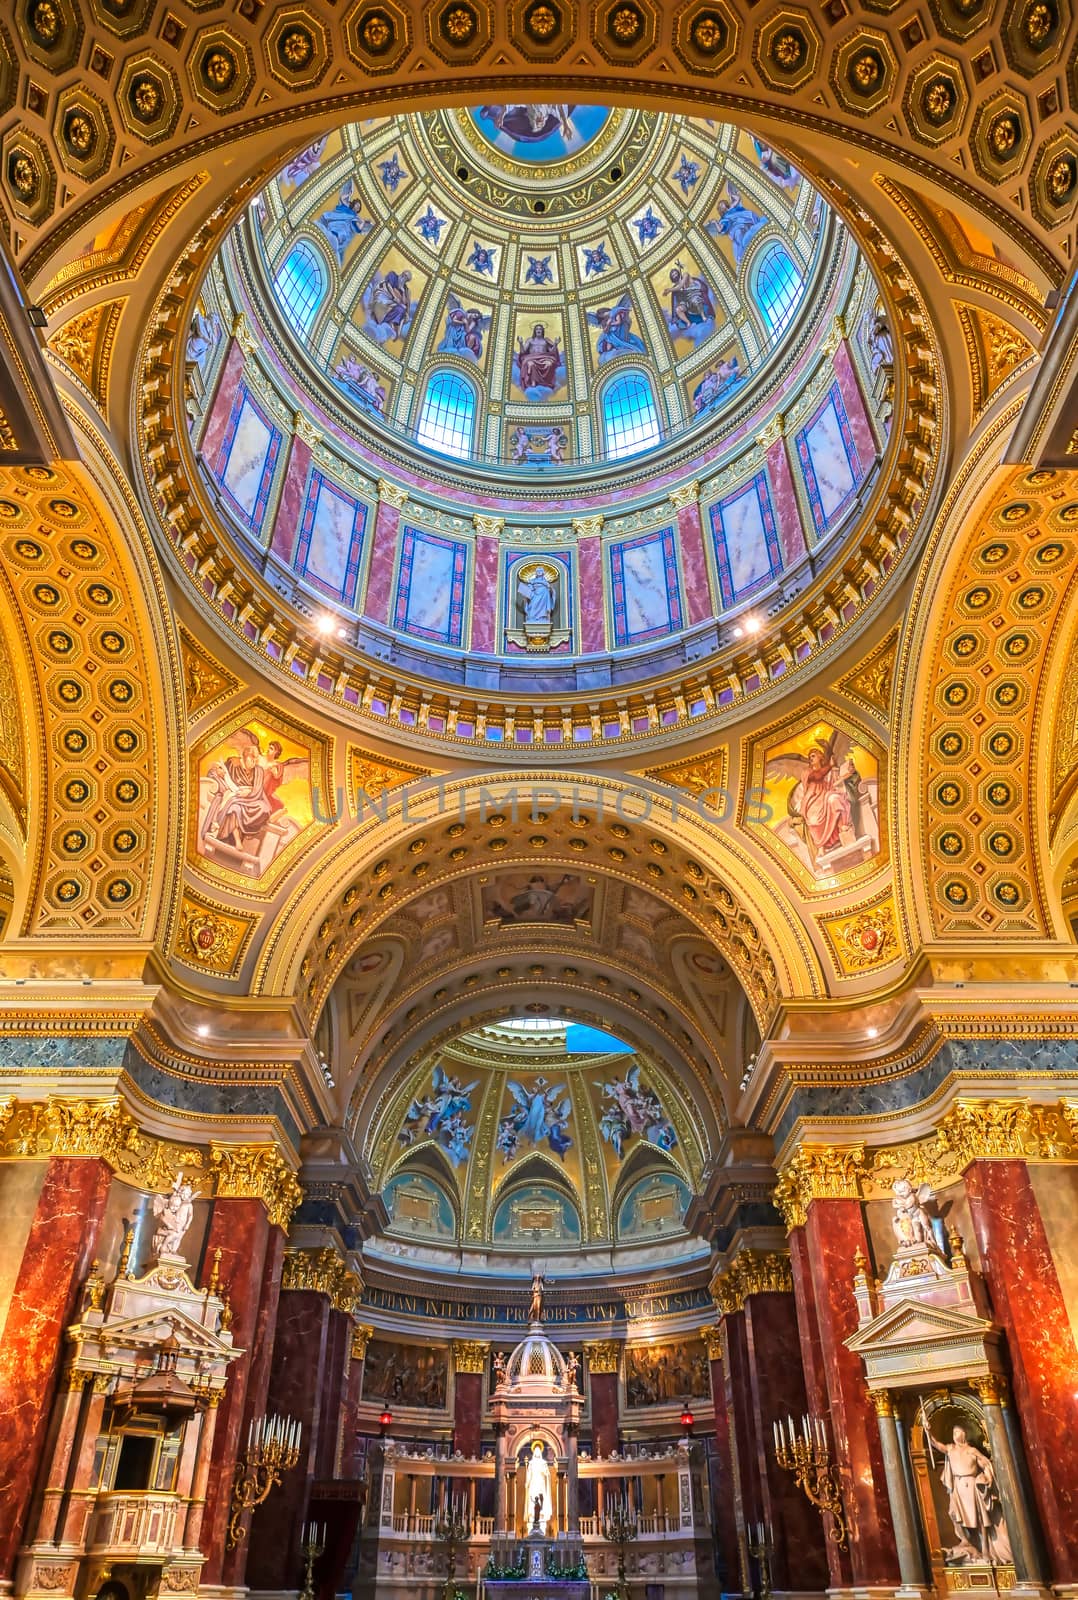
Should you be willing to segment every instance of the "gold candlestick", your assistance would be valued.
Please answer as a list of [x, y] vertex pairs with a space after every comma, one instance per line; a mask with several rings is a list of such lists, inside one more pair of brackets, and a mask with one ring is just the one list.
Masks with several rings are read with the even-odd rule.
[[775, 1456], [779, 1466], [794, 1473], [795, 1482], [818, 1509], [831, 1515], [833, 1523], [828, 1536], [841, 1549], [848, 1549], [848, 1531], [837, 1473], [833, 1465], [825, 1427], [821, 1418], [804, 1415], [799, 1433], [791, 1416], [784, 1422], [773, 1423]]
[[299, 1458], [301, 1423], [291, 1418], [262, 1416], [249, 1424], [245, 1454], [239, 1458], [233, 1483], [227, 1545], [234, 1549], [246, 1536], [243, 1520], [245, 1514], [264, 1502], [273, 1487], [279, 1485], [285, 1472], [295, 1466]]

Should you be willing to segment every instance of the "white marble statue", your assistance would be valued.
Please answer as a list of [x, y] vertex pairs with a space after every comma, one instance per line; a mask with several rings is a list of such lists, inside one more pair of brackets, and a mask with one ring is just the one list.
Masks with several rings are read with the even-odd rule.
[[877, 312], [870, 330], [868, 340], [871, 370], [874, 374], [882, 369], [886, 372], [892, 371], [894, 364], [894, 340], [888, 323], [882, 312]]
[[1013, 1556], [991, 1460], [969, 1442], [965, 1429], [960, 1426], [953, 1427], [951, 1443], [944, 1443], [934, 1437], [925, 1418], [925, 1433], [931, 1447], [943, 1456], [941, 1480], [948, 1497], [948, 1511], [959, 1543], [946, 1552], [946, 1560], [953, 1564], [968, 1564], [972, 1562], [1009, 1563]]
[[193, 1202], [196, 1192], [192, 1184], [179, 1172], [174, 1179], [171, 1192], [166, 1196], [155, 1196], [153, 1202], [153, 1214], [160, 1224], [153, 1237], [153, 1248], [156, 1255], [179, 1255], [183, 1239], [190, 1227], [193, 1219]]
[[547, 572], [540, 567], [535, 569], [530, 579], [521, 579], [518, 585], [518, 594], [523, 604], [525, 621], [529, 623], [551, 625], [556, 604], [556, 593], [555, 586]]
[[933, 1201], [935, 1197], [931, 1188], [925, 1183], [915, 1190], [911, 1182], [905, 1178], [900, 1178], [893, 1183], [892, 1198], [892, 1224], [897, 1241], [900, 1246], [922, 1245], [942, 1254], [934, 1229], [933, 1221], [926, 1208], [926, 1203]]
[[[525, 1503], [529, 1512], [529, 1527], [534, 1527], [537, 1523], [540, 1530], [544, 1532], [551, 1515], [553, 1503], [550, 1474], [542, 1444], [537, 1441], [533, 1444], [527, 1468], [525, 1484]], [[535, 1502], [539, 1502], [537, 1512]]]

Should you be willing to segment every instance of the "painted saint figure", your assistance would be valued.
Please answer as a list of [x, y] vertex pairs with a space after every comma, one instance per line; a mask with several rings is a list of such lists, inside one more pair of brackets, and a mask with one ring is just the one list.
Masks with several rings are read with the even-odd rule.
[[944, 1458], [940, 1479], [948, 1496], [948, 1512], [959, 1542], [945, 1553], [948, 1564], [966, 1564], [973, 1562], [1008, 1563], [1014, 1559], [996, 1484], [994, 1469], [990, 1458], [970, 1443], [965, 1428], [955, 1425], [951, 1442], [945, 1443], [933, 1437], [927, 1418], [922, 1414], [925, 1435], [931, 1449], [938, 1450]]
[[411, 274], [408, 270], [399, 271], [391, 270], [372, 279], [367, 298], [371, 321], [377, 329], [384, 329], [386, 338], [403, 341], [410, 329], [415, 310], [411, 298]]
[[733, 183], [727, 180], [727, 197], [719, 199], [717, 207], [718, 217], [707, 222], [705, 226], [707, 232], [714, 237], [726, 237], [730, 240], [735, 268], [739, 266], [748, 244], [756, 232], [765, 225], [767, 219], [744, 204], [740, 193]]
[[603, 307], [587, 312], [587, 319], [590, 324], [601, 329], [596, 344], [596, 352], [600, 360], [621, 353], [647, 353], [644, 341], [632, 330], [633, 313], [630, 295], [624, 294], [614, 307]]
[[360, 216], [360, 201], [356, 195], [353, 183], [349, 181], [341, 191], [337, 205], [318, 218], [318, 225], [334, 250], [339, 266], [343, 266], [348, 247], [354, 238], [364, 236], [372, 230], [373, 222]]
[[715, 313], [710, 286], [705, 276], [691, 273], [679, 259], [670, 269], [668, 286], [664, 292], [670, 303], [667, 319], [670, 332], [674, 335], [682, 334], [699, 340], [712, 330]]
[[533, 389], [553, 392], [559, 385], [563, 359], [559, 339], [551, 339], [546, 336], [544, 323], [536, 323], [528, 339], [518, 338], [518, 348], [515, 359], [520, 387], [526, 393]]

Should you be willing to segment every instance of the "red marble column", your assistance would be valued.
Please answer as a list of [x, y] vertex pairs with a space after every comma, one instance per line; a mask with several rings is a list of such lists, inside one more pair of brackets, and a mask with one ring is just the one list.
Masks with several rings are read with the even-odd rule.
[[[270, 1225], [259, 1289], [258, 1308], [251, 1340], [244, 1407], [240, 1433], [240, 1443], [245, 1439], [249, 1423], [266, 1412], [280, 1293], [285, 1241], [284, 1231], [278, 1225]], [[230, 1551], [225, 1544], [220, 1564], [221, 1582], [227, 1586], [243, 1587], [249, 1548], [249, 1536]], [[231, 1494], [231, 1480], [222, 1480], [218, 1489], [228, 1504]], [[203, 1570], [203, 1583], [214, 1582], [208, 1575], [208, 1565]], [[226, 1509], [224, 1525], [227, 1530], [228, 1513]]]
[[331, 1304], [326, 1294], [307, 1290], [286, 1290], [280, 1294], [267, 1406], [269, 1412], [299, 1419], [302, 1430], [299, 1460], [253, 1515], [246, 1582], [253, 1589], [280, 1590], [298, 1586], [301, 1573], [300, 1536], [319, 1455], [324, 1413], [322, 1393], [325, 1380]]
[[692, 625], [714, 615], [715, 608], [712, 603], [704, 545], [699, 502], [694, 502], [677, 510], [678, 535], [685, 589], [688, 623]]
[[[815, 1416], [828, 1415], [829, 1404], [818, 1318], [805, 1227], [793, 1228], [788, 1237], [803, 1377], [808, 1411]], [[852, 1580], [852, 1570], [848, 1552], [840, 1551], [830, 1536], [833, 1520], [830, 1516], [821, 1516], [821, 1526], [824, 1533], [831, 1588], [848, 1586]]]
[[[361, 1400], [364, 1369], [364, 1359], [351, 1354], [346, 1379], [342, 1410], [342, 1422], [339, 1455], [339, 1476], [343, 1479], [352, 1479], [360, 1476], [360, 1455], [358, 1429], [358, 1411]], [[352, 1341], [350, 1350], [366, 1349], [362, 1342]]]
[[870, 1254], [860, 1201], [852, 1200], [814, 1200], [809, 1206], [805, 1233], [813, 1284], [823, 1366], [827, 1387], [831, 1438], [839, 1470], [849, 1528], [850, 1558], [854, 1585], [898, 1585], [899, 1571], [876, 1414], [869, 1400], [861, 1357], [847, 1349], [844, 1341], [857, 1331], [858, 1317], [852, 1287], [856, 1251]]
[[876, 443], [862, 392], [847, 341], [843, 339], [837, 348], [834, 359], [834, 369], [843, 399], [853, 439], [859, 456], [862, 474], [867, 472], [877, 453]]
[[220, 1584], [225, 1555], [232, 1485], [241, 1442], [246, 1430], [244, 1421], [270, 1224], [263, 1204], [257, 1199], [223, 1198], [214, 1201], [203, 1258], [202, 1283], [209, 1283], [217, 1250], [221, 1252], [218, 1267], [221, 1291], [229, 1296], [233, 1314], [232, 1332], [234, 1344], [246, 1353], [231, 1365], [226, 1386], [219, 1406], [207, 1484], [207, 1502], [201, 1526], [201, 1546], [206, 1557], [202, 1582]]
[[713, 1517], [722, 1565], [719, 1575], [722, 1593], [727, 1594], [739, 1593], [743, 1587], [735, 1508], [736, 1483], [730, 1413], [727, 1403], [726, 1375], [722, 1359], [712, 1359], [710, 1365], [715, 1424], [716, 1452], [718, 1463], [718, 1481], [713, 1484]]
[[794, 1482], [791, 1474], [777, 1465], [773, 1444], [775, 1422], [790, 1415], [800, 1418], [806, 1410], [806, 1392], [801, 1364], [797, 1315], [792, 1293], [764, 1292], [746, 1297], [744, 1310], [745, 1336], [751, 1392], [755, 1472], [759, 1483], [763, 1522], [770, 1528], [774, 1546], [771, 1577], [774, 1589], [823, 1590], [830, 1582], [821, 1515]]
[[285, 563], [294, 562], [303, 509], [304, 491], [313, 456], [311, 446], [298, 435], [293, 435], [288, 463], [275, 519], [270, 549]]
[[375, 521], [374, 532], [363, 606], [363, 615], [380, 624], [390, 623], [391, 596], [401, 518], [401, 509], [379, 500]]
[[785, 439], [780, 437], [768, 447], [766, 459], [772, 499], [784, 564], [792, 566], [806, 554], [806, 540]]
[[584, 653], [599, 653], [606, 649], [603, 562], [601, 542], [597, 536], [585, 536], [578, 539], [577, 552], [581, 630], [580, 650]]
[[755, 1444], [751, 1406], [751, 1378], [744, 1313], [740, 1311], [726, 1314], [723, 1319], [726, 1341], [725, 1401], [730, 1421], [731, 1450], [735, 1473], [733, 1487], [736, 1519], [740, 1529], [752, 1527], [762, 1518], [763, 1510], [755, 1467]]
[[617, 1373], [589, 1372], [592, 1438], [594, 1456], [609, 1456], [617, 1450], [619, 1437], [618, 1414], [618, 1382]]
[[499, 646], [497, 635], [498, 613], [498, 579], [500, 544], [497, 536], [477, 535], [475, 542], [475, 557], [471, 625], [471, 650], [486, 653], [495, 652]]
[[90, 1269], [111, 1180], [110, 1168], [98, 1159], [53, 1158], [48, 1163], [16, 1279], [0, 1345], [0, 1564], [0, 1580], [11, 1577], [34, 1485], [34, 1472], [45, 1441], [61, 1356], [63, 1331], [73, 1315], [78, 1288]]
[[480, 1452], [482, 1412], [482, 1373], [456, 1371], [454, 1378], [454, 1428], [453, 1435], [454, 1449], [460, 1451], [466, 1456], [478, 1456]]
[[1015, 1161], [974, 1161], [964, 1177], [982, 1265], [997, 1319], [1005, 1330], [1012, 1366], [1015, 1401], [1054, 1581], [1061, 1585], [1078, 1583], [1078, 1354], [1056, 1268], [1025, 1162]]
[[317, 1455], [315, 1465], [315, 1478], [329, 1481], [337, 1476], [342, 1415], [353, 1324], [350, 1314], [334, 1309], [329, 1312], [326, 1341], [325, 1373], [320, 1404], [321, 1414]]

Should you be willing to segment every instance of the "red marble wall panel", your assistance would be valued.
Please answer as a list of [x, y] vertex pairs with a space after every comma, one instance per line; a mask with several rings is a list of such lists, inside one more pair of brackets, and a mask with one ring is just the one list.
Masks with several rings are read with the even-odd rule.
[[834, 358], [834, 368], [863, 470], [867, 472], [876, 457], [877, 449], [875, 438], [865, 405], [860, 385], [847, 342], [843, 340], [839, 345]]
[[608, 1456], [618, 1449], [618, 1382], [616, 1373], [589, 1373], [593, 1451], [596, 1456]]
[[601, 541], [596, 537], [580, 538], [577, 554], [581, 627], [580, 649], [582, 653], [603, 652], [606, 648], [606, 635], [604, 601], [603, 565]]
[[800, 508], [795, 489], [785, 439], [779, 438], [772, 443], [766, 452], [766, 463], [779, 539], [785, 565], [789, 566], [799, 561], [806, 553], [806, 541]]
[[262, 1290], [263, 1273], [270, 1226], [264, 1206], [256, 1199], [215, 1199], [203, 1257], [202, 1284], [209, 1282], [217, 1249], [221, 1251], [219, 1270], [221, 1287], [229, 1294], [233, 1313], [232, 1333], [234, 1344], [245, 1352], [230, 1368], [227, 1385], [218, 1410], [207, 1490], [207, 1503], [201, 1531], [201, 1546], [207, 1557], [202, 1581], [220, 1583], [230, 1511], [231, 1488], [245, 1427], [246, 1404]]
[[235, 340], [231, 340], [221, 369], [216, 393], [208, 414], [201, 442], [198, 448], [207, 465], [212, 468], [221, 446], [226, 430], [231, 407], [245, 370], [245, 355]]
[[847, 1349], [844, 1341], [858, 1329], [858, 1316], [852, 1288], [856, 1251], [868, 1254], [868, 1242], [860, 1202], [853, 1200], [814, 1200], [809, 1207], [805, 1235], [812, 1278], [823, 1366], [828, 1394], [832, 1446], [837, 1458], [850, 1534], [850, 1557], [854, 1584], [898, 1584], [898, 1564], [876, 1416], [867, 1394], [863, 1362], [859, 1355]]
[[822, 1517], [795, 1483], [792, 1474], [778, 1466], [773, 1445], [774, 1423], [789, 1416], [800, 1418], [807, 1408], [796, 1307], [792, 1294], [764, 1293], [747, 1297], [744, 1310], [745, 1334], [751, 1390], [755, 1470], [760, 1484], [763, 1518], [775, 1541], [771, 1578], [775, 1588], [823, 1590], [829, 1581]]
[[46, 1167], [0, 1341], [0, 1580], [11, 1577], [34, 1483], [33, 1469], [40, 1457], [46, 1437], [61, 1357], [63, 1330], [72, 1319], [78, 1288], [90, 1269], [111, 1180], [110, 1169], [100, 1160], [53, 1158]]
[[311, 448], [301, 437], [293, 434], [289, 458], [273, 529], [270, 548], [283, 562], [293, 563], [304, 504], [304, 490], [312, 458]]
[[705, 553], [699, 504], [695, 502], [678, 510], [677, 517], [678, 534], [688, 622], [690, 626], [714, 615]]
[[466, 1455], [476, 1455], [480, 1453], [482, 1409], [482, 1374], [457, 1372], [454, 1379], [454, 1429], [453, 1434], [454, 1448]]
[[1025, 1164], [1020, 1161], [975, 1161], [964, 1174], [977, 1240], [995, 1315], [1006, 1331], [1014, 1381], [1014, 1394], [1054, 1581], [1059, 1584], [1078, 1583], [1078, 1352], [1045, 1229]]
[[498, 648], [499, 621], [498, 606], [499, 540], [483, 534], [475, 539], [474, 578], [472, 596], [471, 649], [486, 653], [495, 653]]
[[377, 510], [364, 599], [363, 614], [371, 620], [384, 625], [389, 620], [401, 516], [400, 509], [380, 500]]
[[350, 1359], [346, 1378], [342, 1409], [339, 1468], [339, 1476], [347, 1480], [360, 1476], [360, 1443], [358, 1433], [358, 1411], [361, 1400], [364, 1364], [362, 1360]]

